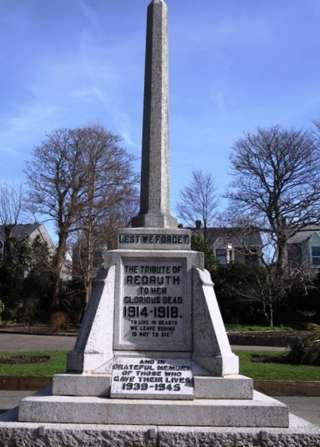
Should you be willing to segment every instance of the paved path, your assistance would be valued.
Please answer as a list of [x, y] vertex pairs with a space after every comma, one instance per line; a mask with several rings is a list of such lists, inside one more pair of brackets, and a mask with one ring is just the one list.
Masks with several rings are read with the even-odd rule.
[[[68, 351], [73, 348], [76, 338], [72, 336], [52, 336], [38, 335], [7, 333], [0, 333], [0, 352], [11, 352], [34, 351], [38, 350], [57, 351]], [[232, 346], [233, 350], [244, 351], [277, 351], [281, 352], [285, 350], [285, 348], [253, 346]]]
[[316, 425], [320, 426], [320, 397], [310, 397], [283, 396], [279, 397], [274, 397], [287, 404], [291, 412], [302, 418], [303, 418]]
[[48, 336], [40, 335], [18, 334], [14, 334], [0, 333], [0, 352], [11, 352], [34, 351], [39, 351], [43, 350], [50, 351], [68, 351], [72, 349], [74, 345], [76, 337], [70, 336]]
[[281, 347], [263, 346], [259, 346], [239, 345], [232, 345], [232, 350], [235, 351], [255, 351], [259, 352], [266, 351], [270, 351], [283, 352], [287, 351], [287, 348]]
[[[320, 397], [279, 397], [278, 399], [284, 402], [289, 406], [291, 412], [307, 420], [320, 427]], [[16, 406], [22, 398], [32, 394], [32, 392], [28, 391], [0, 391], [0, 413], [5, 410], [10, 409]]]
[[8, 391], [0, 390], [0, 413], [6, 410], [13, 408], [18, 405], [19, 401], [24, 398], [24, 397], [29, 396], [34, 393], [31, 391]]

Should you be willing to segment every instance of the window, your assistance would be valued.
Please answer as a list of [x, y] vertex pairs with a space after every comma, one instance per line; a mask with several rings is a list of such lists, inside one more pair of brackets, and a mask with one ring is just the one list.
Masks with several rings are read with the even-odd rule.
[[316, 266], [320, 266], [320, 246], [318, 247], [311, 247], [312, 255], [312, 265]]
[[258, 265], [259, 263], [259, 259], [258, 250], [255, 248], [251, 248], [249, 249], [245, 249], [244, 252], [244, 263], [248, 265]]
[[215, 252], [216, 258], [218, 262], [218, 263], [223, 264], [227, 264], [227, 253], [226, 249], [216, 249]]

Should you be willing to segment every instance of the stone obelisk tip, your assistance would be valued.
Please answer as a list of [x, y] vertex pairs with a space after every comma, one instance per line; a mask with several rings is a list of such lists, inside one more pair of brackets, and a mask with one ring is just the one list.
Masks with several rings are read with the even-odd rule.
[[140, 206], [139, 215], [132, 220], [132, 227], [169, 228], [177, 228], [177, 222], [175, 218], [171, 216], [169, 203], [168, 142], [168, 124], [169, 120], [168, 107], [168, 38], [167, 7], [164, 0], [153, 0], [148, 7], [147, 31], [144, 100], [143, 127], [141, 179]]

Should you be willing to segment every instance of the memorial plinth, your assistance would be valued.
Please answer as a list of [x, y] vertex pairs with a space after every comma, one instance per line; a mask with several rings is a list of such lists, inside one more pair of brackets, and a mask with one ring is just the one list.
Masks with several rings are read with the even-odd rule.
[[289, 415], [286, 405], [254, 391], [252, 379], [239, 375], [239, 358], [232, 353], [218, 305], [210, 275], [204, 268], [203, 254], [191, 250], [191, 231], [178, 228], [169, 206], [168, 141], [168, 67], [167, 8], [164, 0], [153, 0], [148, 9], [140, 212], [132, 221], [132, 227], [121, 229], [118, 235], [118, 249], [105, 252], [103, 264], [93, 286], [93, 290], [74, 349], [68, 355], [67, 372], [53, 377], [52, 392], [23, 399], [18, 408], [18, 423], [14, 422], [16, 415], [4, 415], [0, 421], [0, 446], [57, 446], [118, 445], [147, 447], [176, 446], [257, 446], [320, 446], [320, 432], [309, 424]]
[[179, 426], [256, 427], [289, 427], [288, 410], [285, 405], [253, 391], [252, 380], [238, 374], [238, 358], [232, 353], [220, 313], [210, 275], [203, 267], [203, 255], [190, 249], [190, 234], [187, 230], [153, 229], [140, 228], [119, 230], [119, 245], [124, 248], [106, 252], [101, 276], [96, 279], [91, 300], [87, 309], [76, 345], [68, 358], [68, 374], [58, 375], [53, 379], [53, 396], [28, 397], [21, 402], [18, 419], [22, 422], [55, 423], [143, 424]]

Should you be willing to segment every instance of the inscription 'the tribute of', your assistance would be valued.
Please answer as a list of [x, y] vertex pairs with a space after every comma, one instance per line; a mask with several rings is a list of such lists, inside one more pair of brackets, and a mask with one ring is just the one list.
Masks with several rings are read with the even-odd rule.
[[185, 261], [171, 259], [162, 261], [136, 260], [125, 261], [123, 267], [123, 280], [119, 316], [121, 331], [121, 344], [130, 345], [138, 349], [158, 349], [174, 350], [186, 344], [189, 337], [186, 324], [190, 316], [190, 301], [186, 298], [185, 281], [186, 272]]

